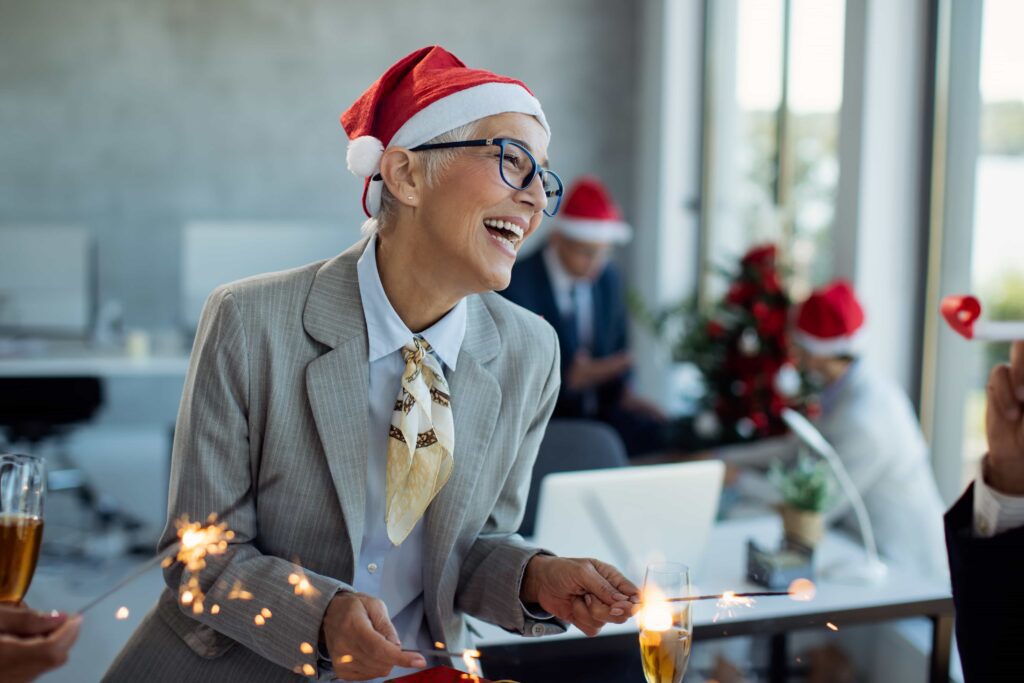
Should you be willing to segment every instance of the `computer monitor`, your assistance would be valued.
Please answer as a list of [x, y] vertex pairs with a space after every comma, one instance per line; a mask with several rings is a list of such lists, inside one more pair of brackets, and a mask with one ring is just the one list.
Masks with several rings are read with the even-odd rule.
[[567, 557], [593, 557], [613, 563], [633, 581], [641, 581], [647, 564], [664, 561], [680, 562], [690, 567], [692, 581], [699, 576], [708, 536], [715, 519], [725, 471], [724, 464], [716, 459], [684, 463], [550, 474], [542, 481], [534, 541], [538, 546]]

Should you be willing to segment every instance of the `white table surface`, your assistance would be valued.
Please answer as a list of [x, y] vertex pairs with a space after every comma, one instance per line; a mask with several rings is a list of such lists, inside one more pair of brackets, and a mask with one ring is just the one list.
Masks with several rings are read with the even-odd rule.
[[27, 345], [16, 352], [0, 355], [0, 377], [97, 377], [101, 378], [120, 377], [148, 377], [159, 376], [184, 378], [188, 367], [188, 354], [184, 352], [174, 353], [155, 353], [140, 357], [132, 357], [119, 348], [103, 349], [75, 341], [47, 341], [37, 344]]
[[[853, 610], [951, 598], [950, 588], [946, 582], [919, 576], [891, 567], [887, 577], [876, 585], [862, 586], [839, 583], [820, 577], [821, 568], [846, 561], [856, 562], [863, 558], [863, 549], [843, 534], [830, 531], [817, 549], [815, 560], [816, 598], [805, 603], [785, 597], [757, 598], [753, 607], [736, 609], [733, 615], [722, 614], [713, 601], [698, 602], [694, 611], [694, 628], [715, 623], [722, 625], [806, 616], [813, 617]], [[722, 522], [717, 524], [710, 534], [704, 565], [700, 570], [700, 581], [694, 581], [694, 594], [712, 594], [730, 590], [738, 592], [767, 590], [746, 580], [746, 541], [751, 537], [763, 547], [775, 547], [781, 537], [781, 520], [775, 516]], [[472, 626], [482, 635], [474, 641], [481, 648], [490, 645], [522, 644], [531, 640], [472, 618]], [[623, 624], [610, 624], [601, 631], [601, 636], [637, 633], [636, 621], [632, 619]], [[584, 638], [583, 633], [571, 626], [566, 633], [546, 636], [541, 640]], [[843, 623], [838, 620], [833, 623], [841, 630]]]

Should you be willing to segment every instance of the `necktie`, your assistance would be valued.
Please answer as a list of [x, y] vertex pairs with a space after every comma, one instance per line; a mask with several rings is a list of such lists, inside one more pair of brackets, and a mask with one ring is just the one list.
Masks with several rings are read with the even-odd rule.
[[449, 389], [439, 362], [432, 354], [430, 344], [419, 336], [401, 349], [406, 364], [389, 431], [386, 482], [386, 505], [385, 520], [389, 538], [396, 547], [410, 534], [430, 503], [447, 482], [453, 469], [454, 431]]

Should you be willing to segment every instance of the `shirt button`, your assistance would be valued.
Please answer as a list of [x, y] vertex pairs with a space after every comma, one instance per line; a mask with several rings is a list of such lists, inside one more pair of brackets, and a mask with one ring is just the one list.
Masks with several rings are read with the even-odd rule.
[[375, 563], [369, 563], [367, 567], [368, 572], [372, 574], [376, 572], [378, 569], [378, 565]]
[[543, 636], [546, 630], [544, 625], [540, 623], [533, 623], [531, 630], [533, 636]]

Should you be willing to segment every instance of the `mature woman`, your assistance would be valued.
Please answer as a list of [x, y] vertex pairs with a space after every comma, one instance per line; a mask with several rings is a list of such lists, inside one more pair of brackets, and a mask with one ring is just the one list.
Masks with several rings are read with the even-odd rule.
[[[419, 653], [439, 641], [456, 650], [468, 645], [463, 614], [470, 614], [523, 634], [538, 635], [563, 629], [563, 619], [594, 635], [605, 622], [626, 620], [638, 592], [616, 569], [595, 560], [557, 558], [529, 546], [517, 535], [534, 458], [558, 392], [559, 360], [556, 337], [549, 324], [491, 292], [507, 286], [518, 249], [560, 201], [561, 181], [545, 168], [550, 131], [538, 102], [521, 82], [469, 67], [438, 46], [417, 51], [394, 65], [341, 116], [350, 139], [349, 168], [366, 179], [362, 202], [368, 219], [364, 239], [334, 259], [226, 285], [212, 293], [201, 319], [176, 429], [165, 547], [176, 540], [174, 520], [231, 508], [226, 520], [235, 534], [227, 554], [210, 558], [198, 581], [205, 597], [202, 614], [182, 603], [190, 575], [177, 564], [166, 570], [168, 588], [107, 674], [110, 681], [289, 681], [319, 673], [347, 680], [373, 680], [428, 665]], [[307, 578], [310, 590], [295, 590], [298, 575]]]

